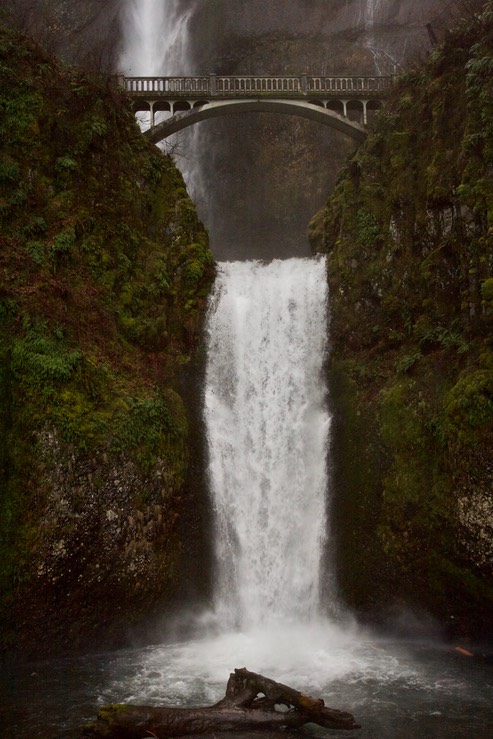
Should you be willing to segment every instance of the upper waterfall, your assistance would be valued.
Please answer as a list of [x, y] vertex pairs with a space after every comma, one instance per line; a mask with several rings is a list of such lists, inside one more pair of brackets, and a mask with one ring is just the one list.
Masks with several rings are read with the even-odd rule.
[[187, 25], [192, 10], [182, 11], [180, 0], [127, 0], [124, 21], [125, 50], [121, 62], [125, 73], [137, 76], [156, 76], [177, 73], [177, 67], [182, 74], [190, 72], [187, 62], [188, 56], [188, 38]]

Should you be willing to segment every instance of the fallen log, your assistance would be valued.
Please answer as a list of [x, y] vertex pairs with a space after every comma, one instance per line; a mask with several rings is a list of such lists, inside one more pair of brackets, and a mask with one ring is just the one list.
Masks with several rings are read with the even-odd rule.
[[215, 705], [197, 708], [135, 706], [126, 704], [104, 706], [99, 712], [95, 723], [84, 728], [81, 737], [105, 737], [105, 739], [142, 739], [146, 736], [161, 739], [169, 737], [188, 736], [218, 731], [255, 731], [292, 728], [298, 728], [308, 723], [313, 723], [326, 728], [349, 730], [361, 728], [350, 713], [326, 707], [322, 699], [311, 697], [273, 680], [241, 668], [234, 671], [229, 678], [224, 698]]

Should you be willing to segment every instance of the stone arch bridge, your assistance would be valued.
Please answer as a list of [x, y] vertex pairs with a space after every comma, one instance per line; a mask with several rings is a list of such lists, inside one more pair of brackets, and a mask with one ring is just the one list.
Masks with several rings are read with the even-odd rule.
[[[370, 117], [378, 109], [392, 82], [392, 77], [334, 77], [305, 75], [297, 76], [221, 76], [213, 74], [206, 76], [164, 77], [119, 77], [119, 83], [134, 101], [135, 112], [150, 112], [150, 128], [146, 133], [152, 142], [157, 143], [172, 134], [202, 120], [222, 115], [249, 111], [278, 112], [301, 116], [329, 126], [346, 134], [359, 143], [366, 137], [365, 127]], [[156, 124], [156, 115], [159, 111], [172, 114], [165, 120]]]

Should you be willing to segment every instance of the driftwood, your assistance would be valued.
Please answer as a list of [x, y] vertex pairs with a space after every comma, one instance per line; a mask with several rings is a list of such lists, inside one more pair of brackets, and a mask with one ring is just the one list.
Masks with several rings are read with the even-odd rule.
[[125, 705], [112, 705], [103, 707], [98, 714], [96, 723], [83, 729], [82, 737], [100, 737], [119, 739], [141, 739], [154, 736], [158, 739], [169, 737], [197, 735], [216, 731], [255, 731], [292, 728], [298, 728], [308, 723], [313, 723], [326, 728], [351, 730], [360, 728], [351, 714], [325, 707], [323, 699], [309, 697], [291, 688], [241, 667], [229, 676], [225, 697], [215, 705], [199, 708], [154, 707]]

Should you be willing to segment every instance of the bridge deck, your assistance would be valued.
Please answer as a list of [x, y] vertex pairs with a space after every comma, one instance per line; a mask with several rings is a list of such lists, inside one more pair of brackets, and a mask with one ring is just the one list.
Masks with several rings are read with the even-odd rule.
[[308, 96], [316, 98], [367, 96], [373, 97], [383, 97], [392, 83], [392, 77], [346, 77], [302, 75], [298, 76], [231, 76], [209, 75], [208, 76], [160, 77], [121, 77], [119, 82], [132, 97], [175, 100], [179, 98], [193, 99], [214, 98], [241, 98], [265, 96], [271, 97], [300, 98]]

